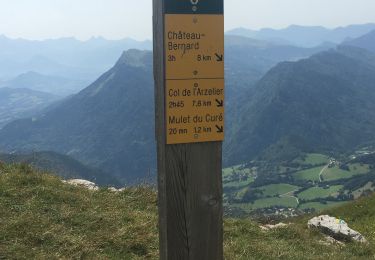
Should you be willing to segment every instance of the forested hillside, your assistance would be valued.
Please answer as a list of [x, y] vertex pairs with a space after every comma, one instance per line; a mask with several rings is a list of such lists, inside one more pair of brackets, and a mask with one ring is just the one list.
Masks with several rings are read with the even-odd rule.
[[286, 159], [292, 159], [301, 152], [343, 152], [354, 149], [359, 146], [373, 143], [375, 139], [375, 105], [373, 101], [375, 97], [375, 55], [365, 50], [352, 47], [340, 47], [337, 49], [324, 52], [314, 55], [310, 58], [294, 62], [287, 62], [281, 63], [269, 71], [255, 86], [255, 90], [245, 95], [239, 104], [241, 111], [233, 128], [229, 129], [230, 134], [226, 141], [225, 157], [227, 165], [251, 160], [256, 157], [263, 157], [269, 160]]

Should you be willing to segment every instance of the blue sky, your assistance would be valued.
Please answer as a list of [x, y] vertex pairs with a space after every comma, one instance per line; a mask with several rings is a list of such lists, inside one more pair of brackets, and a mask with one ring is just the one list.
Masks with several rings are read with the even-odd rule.
[[[109, 39], [118, 39], [126, 37], [130, 37], [141, 40], [151, 38], [152, 26], [151, 22], [152, 0], [0, 0], [0, 33], [13, 38], [43, 39], [50, 38], [68, 37], [73, 36], [83, 40], [95, 36], [103, 36]], [[283, 28], [291, 24], [308, 25], [321, 25], [331, 28], [350, 24], [375, 23], [375, 0], [225, 0], [226, 30], [238, 27], [244, 27], [254, 29], [267, 27], [276, 28]]]

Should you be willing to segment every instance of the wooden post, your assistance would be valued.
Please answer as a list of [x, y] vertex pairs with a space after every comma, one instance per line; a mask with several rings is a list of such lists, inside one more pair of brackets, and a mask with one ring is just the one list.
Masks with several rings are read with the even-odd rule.
[[[223, 260], [222, 160], [222, 142], [224, 135], [223, 125], [224, 73], [223, 48], [224, 43], [223, 12], [223, 0], [153, 0], [154, 55], [155, 103], [157, 150], [158, 158], [158, 189], [160, 248], [160, 259], [165, 260], [203, 259], [212, 260]], [[168, 25], [171, 31], [170, 37], [166, 36], [166, 9], [182, 11], [181, 18], [174, 13], [168, 17], [172, 22]], [[172, 34], [179, 31], [187, 33], [200, 33], [200, 39], [191, 40], [193, 34], [169, 43], [174, 38]], [[195, 88], [210, 94], [202, 96], [189, 92]], [[188, 52], [182, 45], [177, 45], [184, 42], [196, 48]], [[206, 106], [195, 106], [197, 101], [203, 101]], [[215, 31], [214, 38], [209, 38], [211, 29]], [[169, 44], [177, 44], [176, 47], [166, 48]], [[194, 26], [190, 32], [185, 26]], [[197, 56], [202, 54], [205, 60]], [[198, 120], [201, 115], [204, 122]]]

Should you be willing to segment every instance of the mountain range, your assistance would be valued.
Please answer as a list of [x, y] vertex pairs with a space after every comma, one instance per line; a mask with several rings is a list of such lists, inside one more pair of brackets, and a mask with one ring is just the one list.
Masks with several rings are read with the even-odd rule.
[[366, 49], [375, 53], [375, 44], [374, 46], [375, 40], [375, 29], [369, 33], [362, 36], [356, 39], [349, 40], [343, 43], [344, 45], [355, 46], [361, 48]]
[[33, 151], [54, 151], [71, 156], [92, 167], [104, 169], [107, 174], [121, 178], [123, 182], [130, 182], [150, 176], [151, 168], [155, 163], [153, 96], [152, 59], [152, 53], [148, 51], [131, 50], [124, 53], [113, 68], [104, 74], [91, 85], [79, 93], [65, 100], [52, 109], [32, 120], [26, 119], [13, 122], [2, 129], [1, 139], [1, 148], [6, 151], [21, 150], [28, 152]]
[[[94, 37], [86, 41], [81, 41], [74, 38], [63, 38], [38, 41], [22, 39], [12, 39], [2, 35], [0, 38], [0, 56], [1, 60], [20, 64], [24, 64], [30, 61], [43, 59], [53, 61], [66, 66], [76, 68], [84, 68], [98, 71], [99, 73], [104, 71], [111, 67], [124, 50], [135, 48], [152, 50], [152, 45], [151, 41], [138, 41], [128, 38], [120, 40], [108, 40], [101, 37]], [[13, 73], [14, 77], [21, 73]], [[1, 72], [0, 77], [4, 75], [4, 72]], [[12, 73], [8, 69], [8, 74]], [[35, 71], [32, 68], [30, 70]], [[36, 71], [42, 73], [42, 71]]]
[[[290, 154], [306, 151], [340, 152], [372, 141], [374, 137], [374, 95], [375, 69], [374, 55], [368, 50], [356, 47], [361, 43], [361, 39], [353, 40], [351, 46], [347, 43], [335, 49], [329, 44], [314, 48], [305, 48], [252, 39], [239, 36], [226, 36], [226, 60], [227, 132], [224, 152], [225, 164], [229, 165], [250, 160], [256, 157], [263, 157], [272, 160], [279, 160], [281, 155], [287, 158]], [[122, 182], [133, 183], [154, 175], [155, 162], [154, 113], [153, 102], [152, 53], [148, 51], [130, 50], [123, 53], [114, 66], [86, 88], [77, 94], [67, 98], [42, 112], [37, 117], [14, 121], [0, 130], [0, 151], [7, 152], [53, 151], [71, 156], [83, 163], [102, 170], [109, 176], [113, 176]]]
[[364, 145], [373, 144], [375, 139], [375, 54], [368, 50], [356, 47], [343, 45], [331, 50], [322, 52], [309, 58], [294, 62], [282, 62], [270, 70], [256, 85], [253, 90], [244, 95], [243, 99], [239, 101], [238, 115], [229, 131], [224, 151], [226, 164], [230, 165], [260, 157], [266, 160], [288, 160], [292, 159], [301, 152], [324, 152], [328, 154], [349, 151]]
[[[0, 35], [0, 87], [21, 88], [27, 88], [63, 96], [74, 94], [90, 84], [104, 72], [111, 68], [123, 51], [133, 47], [140, 49], [151, 49], [152, 45], [150, 41], [138, 42], [130, 39], [111, 41], [100, 38], [96, 38], [83, 42], [70, 38], [41, 41], [32, 41], [20, 39], [10, 39]], [[228, 55], [228, 64], [227, 68], [229, 74], [235, 73], [235, 77], [249, 84], [240, 84], [240, 86], [252, 84], [258, 80], [273, 66], [281, 61], [299, 59], [333, 46], [327, 45], [314, 48], [306, 48], [277, 44], [265, 41], [256, 40], [245, 37], [227, 35], [226, 40]], [[247, 57], [242, 57], [245, 53]]]
[[[68, 79], [74, 84], [61, 85], [60, 92], [72, 94], [71, 89], [73, 86], [74, 90], [81, 90], [87, 86], [100, 76], [103, 72], [110, 69], [124, 50], [133, 48], [151, 50], [152, 46], [152, 41], [138, 41], [128, 38], [117, 40], [108, 40], [101, 37], [94, 37], [86, 41], [81, 41], [74, 38], [63, 38], [37, 41], [33, 40], [19, 39], [12, 39], [0, 34], [0, 81], [8, 81], [31, 71], [49, 77], [56, 77]], [[45, 84], [44, 88], [50, 87]]]
[[[125, 182], [131, 182], [138, 179], [144, 178], [153, 173], [155, 166], [154, 124], [152, 65], [152, 53], [148, 51], [131, 50], [124, 53], [113, 68], [104, 74], [96, 81], [78, 94], [64, 100], [32, 120], [28, 119], [16, 121], [6, 126], [0, 133], [0, 149], [7, 152], [53, 151], [68, 155], [86, 164], [102, 169]], [[250, 89], [257, 80], [272, 66], [283, 60], [295, 60], [303, 57], [307, 57], [325, 48], [307, 48], [279, 45], [237, 36], [228, 36], [226, 40], [228, 58], [226, 68], [228, 82], [227, 93], [228, 113], [235, 113], [231, 109], [234, 105], [237, 96], [241, 95], [242, 90]]]
[[328, 44], [310, 48], [299, 47], [290, 45], [275, 43], [263, 40], [258, 40], [246, 37], [240, 36], [227, 35], [225, 38], [225, 43], [226, 63], [225, 67], [227, 82], [228, 85], [226, 94], [227, 100], [231, 100], [232, 97], [237, 98], [238, 95], [242, 95], [244, 89], [250, 88], [270, 69], [278, 63], [284, 61], [295, 61], [304, 58], [306, 58], [316, 53], [335, 47], [335, 44]]
[[5, 88], [20, 89], [20, 88], [43, 92], [58, 96], [63, 97], [79, 92], [85, 85], [87, 81], [81, 81], [57, 76], [53, 76], [45, 75], [35, 72], [29, 71], [18, 76], [10, 80], [6, 81], [0, 82], [0, 88]]
[[340, 44], [345, 40], [352, 38], [357, 38], [375, 29], [375, 24], [369, 23], [370, 24], [352, 25], [344, 27], [340, 27], [332, 29], [328, 29], [320, 26], [304, 26], [292, 25], [284, 29], [271, 29], [267, 28], [259, 30], [252, 30], [244, 28], [237, 28], [227, 32], [228, 35], [235, 35], [244, 36], [256, 39], [271, 41], [278, 43], [308, 47], [313, 47], [329, 42], [336, 44]]

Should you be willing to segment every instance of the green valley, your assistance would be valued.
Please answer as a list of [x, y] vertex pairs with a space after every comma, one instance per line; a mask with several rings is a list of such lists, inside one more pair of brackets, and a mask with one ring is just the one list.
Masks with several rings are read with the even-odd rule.
[[249, 163], [228, 168], [223, 170], [224, 194], [224, 199], [228, 214], [241, 215], [256, 215], [260, 212], [267, 215], [280, 215], [287, 217], [302, 214], [313, 211], [319, 211], [339, 205], [368, 194], [375, 190], [374, 180], [375, 154], [368, 148], [365, 153], [357, 151], [352, 154], [340, 156], [336, 159], [327, 155], [314, 153], [301, 155], [291, 160], [278, 163], [273, 163], [255, 160]]

